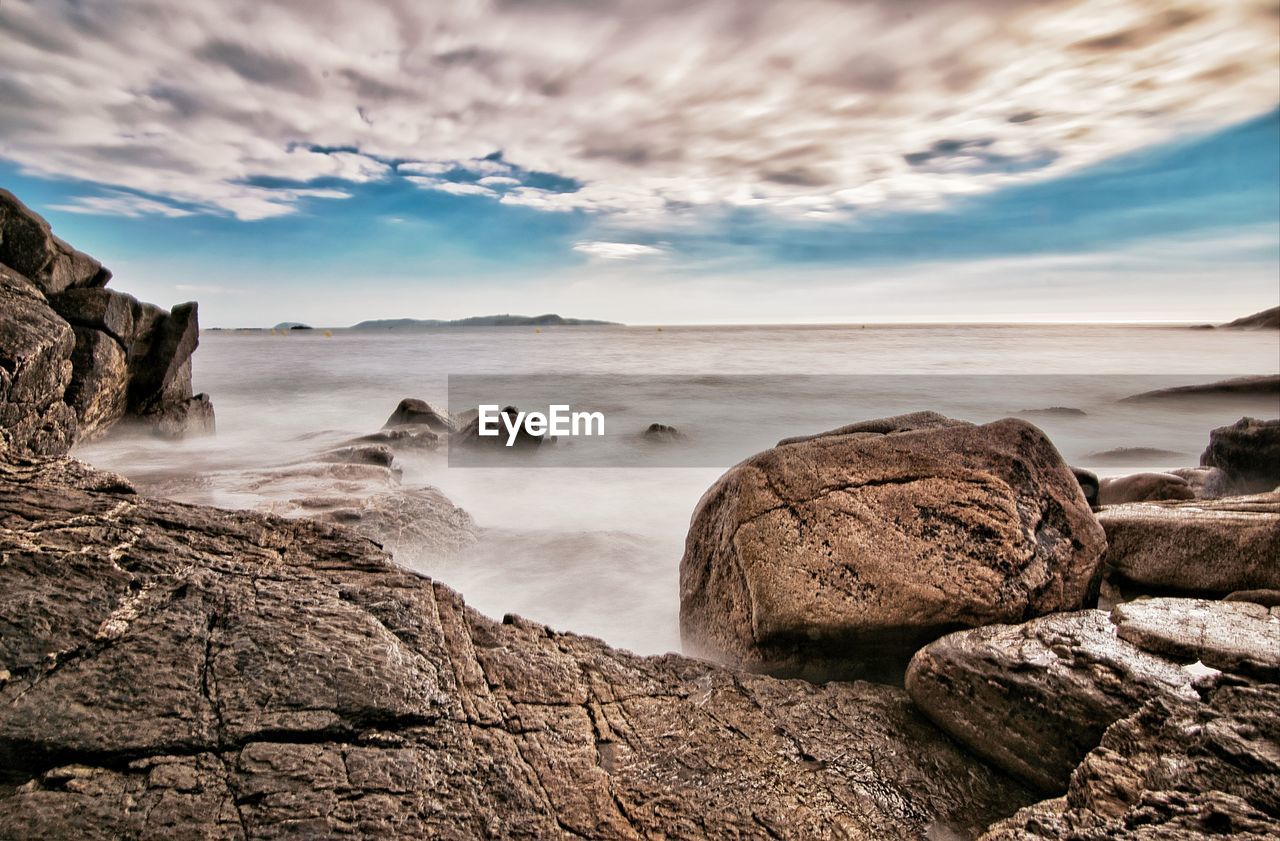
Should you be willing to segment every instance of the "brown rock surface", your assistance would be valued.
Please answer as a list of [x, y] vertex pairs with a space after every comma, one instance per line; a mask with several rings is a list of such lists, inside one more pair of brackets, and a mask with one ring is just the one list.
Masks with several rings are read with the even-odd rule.
[[825, 686], [748, 676], [678, 657], [641, 658], [513, 617], [499, 624], [470, 611], [450, 589], [396, 567], [370, 543], [332, 526], [148, 500], [71, 461], [0, 459], [0, 543], [7, 582], [0, 598], [0, 764], [0, 838], [316, 838], [342, 834], [382, 838], [579, 837], [602, 838], [944, 838], [969, 836], [1031, 800], [1026, 791], [957, 748], [914, 711], [901, 690], [856, 683]]
[[1110, 572], [1131, 583], [1160, 591], [1223, 595], [1236, 590], [1280, 589], [1280, 494], [1271, 494], [1182, 502], [1136, 503], [1105, 508], [1097, 517], [1107, 533], [1108, 546], [1105, 558]]
[[1202, 662], [1206, 666], [1224, 671], [1245, 674], [1273, 682], [1280, 682], [1280, 608], [1269, 608], [1246, 601], [1225, 601], [1171, 598], [1152, 598], [1117, 605], [1110, 614], [1119, 637], [1141, 648], [1180, 663]]
[[1239, 841], [1263, 841], [1280, 837], [1280, 685], [1267, 684], [1252, 686], [1226, 686], [1214, 692], [1207, 704], [1162, 697], [1149, 702], [1139, 711], [1113, 725], [1072, 776], [1066, 796], [1039, 803], [992, 827], [981, 841], [1024, 841], [1070, 839], [1077, 841], [1201, 841], [1206, 838], [1230, 837]]
[[[937, 422], [922, 430], [887, 434], [866, 431], [818, 436], [768, 450], [731, 469], [703, 496], [694, 515], [681, 568], [681, 627], [686, 650], [769, 673], [823, 678], [853, 675], [898, 676], [918, 646], [956, 628], [1021, 620], [1046, 613], [1078, 609], [1096, 599], [1104, 540], [1074, 475], [1042, 432], [1024, 421], [1009, 419], [982, 426]], [[900, 419], [887, 419], [885, 429], [901, 428]]]
[[1106, 612], [1093, 610], [1042, 617], [1020, 625], [996, 625], [953, 633], [921, 649], [911, 661], [905, 685], [916, 705], [941, 727], [971, 749], [1047, 793], [1063, 791], [1074, 768], [1113, 722], [1132, 713], [1151, 697], [1164, 696], [1197, 700], [1192, 673], [1119, 637]]

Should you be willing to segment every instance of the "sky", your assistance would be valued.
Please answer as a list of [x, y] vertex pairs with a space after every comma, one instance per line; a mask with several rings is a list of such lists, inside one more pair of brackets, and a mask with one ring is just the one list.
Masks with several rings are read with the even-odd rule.
[[289, 320], [337, 327], [364, 319], [548, 312], [637, 323], [1024, 321], [1219, 321], [1280, 304], [1280, 7], [1275, 0], [1046, 0], [448, 0], [288, 0], [3, 0], [0, 20], [0, 183], [52, 221], [56, 233], [114, 269], [113, 286], [164, 305], [198, 299], [204, 326], [261, 326]]

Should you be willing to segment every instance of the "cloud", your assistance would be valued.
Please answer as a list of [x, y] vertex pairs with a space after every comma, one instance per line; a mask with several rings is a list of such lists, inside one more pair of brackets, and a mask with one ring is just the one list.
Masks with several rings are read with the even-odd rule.
[[[165, 213], [176, 207], [256, 219], [293, 213], [305, 200], [347, 196], [338, 186], [402, 177], [485, 187], [496, 201], [548, 211], [586, 211], [641, 226], [714, 209], [754, 208], [799, 219], [859, 214], [870, 208], [931, 208], [1014, 183], [1055, 178], [1110, 157], [1192, 132], [1213, 130], [1268, 110], [1280, 99], [1274, 4], [1255, 0], [1185, 0], [1172, 10], [1163, 0], [1055, 0], [1032, 4], [995, 0], [791, 0], [616, 0], [607, 4], [500, 2], [449, 3], [227, 0], [198, 4], [172, 0], [7, 0], [0, 9], [0, 155], [32, 174], [76, 178], [146, 196], [157, 205], [80, 200], [69, 206]], [[569, 187], [536, 180], [530, 173], [561, 175]]]
[[592, 241], [583, 241], [574, 243], [573, 250], [602, 260], [629, 260], [660, 255], [664, 253], [664, 249], [641, 244], [620, 242]]
[[121, 192], [113, 192], [108, 195], [76, 197], [68, 203], [51, 205], [52, 209], [79, 214], [129, 217], [133, 218], [151, 215], [173, 218], [194, 215], [192, 211], [138, 195]]

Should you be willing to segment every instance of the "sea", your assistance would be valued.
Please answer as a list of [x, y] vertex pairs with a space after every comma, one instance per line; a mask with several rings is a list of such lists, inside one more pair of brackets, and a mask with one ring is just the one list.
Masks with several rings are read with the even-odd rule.
[[[275, 510], [278, 503], [268, 485], [259, 493], [244, 483], [245, 473], [314, 458], [317, 452], [379, 429], [402, 398], [414, 397], [457, 413], [476, 406], [477, 390], [496, 383], [495, 404], [530, 399], [599, 409], [607, 419], [608, 440], [573, 439], [506, 461], [462, 463], [445, 451], [396, 454], [404, 487], [434, 486], [472, 515], [482, 533], [477, 545], [446, 553], [400, 546], [395, 561], [458, 589], [472, 606], [493, 617], [513, 613], [643, 654], [679, 651], [678, 572], [689, 522], [701, 495], [731, 466], [785, 437], [809, 434], [888, 414], [928, 409], [979, 423], [1016, 415], [1042, 428], [1069, 462], [1104, 476], [1196, 465], [1211, 430], [1247, 416], [1280, 417], [1280, 394], [1133, 401], [1122, 398], [1145, 391], [1243, 376], [1280, 374], [1280, 332], [1191, 329], [1183, 325], [868, 325], [740, 326], [462, 327], [380, 330], [204, 331], [193, 361], [195, 390], [209, 394], [217, 412], [217, 435], [177, 441], [119, 435], [80, 446], [77, 457], [132, 478], [144, 492], [231, 508]], [[678, 440], [654, 442], [642, 434], [652, 422], [675, 426]]]

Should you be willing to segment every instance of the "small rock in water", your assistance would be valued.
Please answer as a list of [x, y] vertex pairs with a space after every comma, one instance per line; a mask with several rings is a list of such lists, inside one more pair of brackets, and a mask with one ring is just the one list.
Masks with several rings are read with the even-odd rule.
[[1103, 478], [1099, 490], [1099, 503], [1104, 506], [1135, 502], [1170, 500], [1189, 500], [1195, 498], [1194, 490], [1186, 479], [1170, 473], [1153, 472]]
[[453, 428], [447, 416], [438, 412], [427, 403], [419, 399], [407, 398], [401, 401], [383, 426], [384, 429], [405, 425], [423, 425], [435, 432], [448, 434]]
[[684, 435], [674, 427], [659, 423], [652, 423], [642, 434], [642, 438], [647, 441], [664, 443], [665, 442], [671, 442], [683, 439]]

